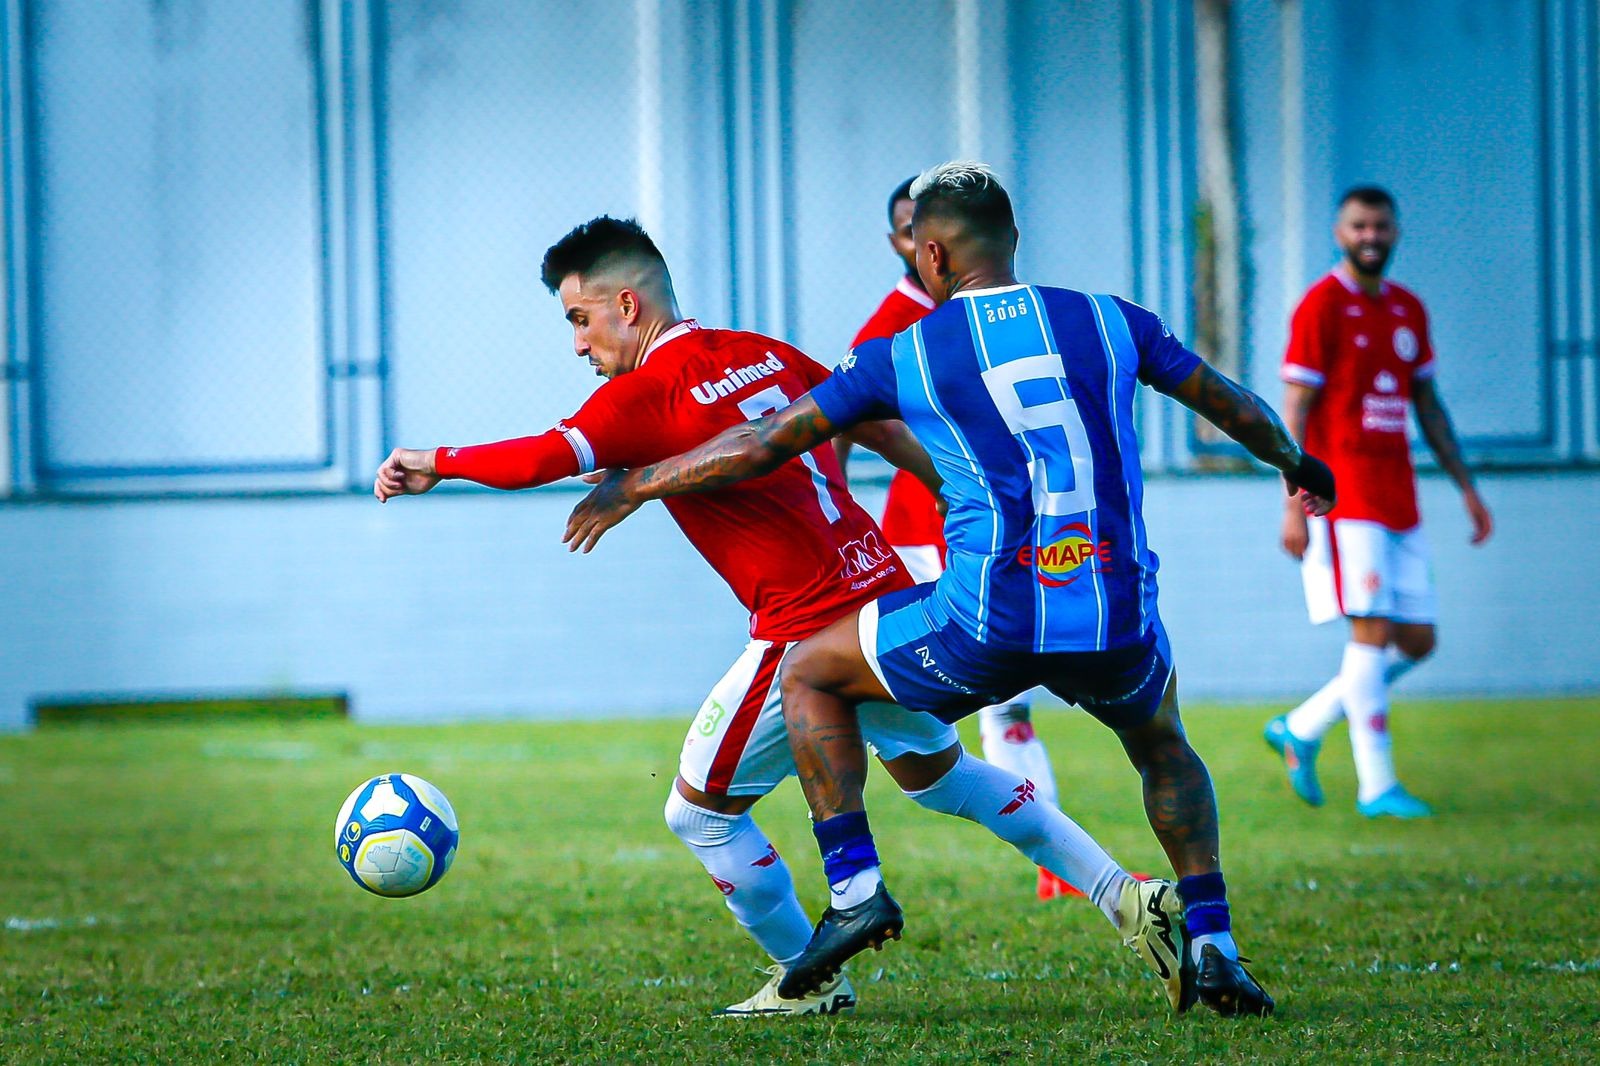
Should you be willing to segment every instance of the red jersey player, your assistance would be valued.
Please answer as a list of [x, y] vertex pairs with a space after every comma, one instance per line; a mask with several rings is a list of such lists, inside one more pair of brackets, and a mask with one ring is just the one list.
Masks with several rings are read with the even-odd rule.
[[[943, 518], [929, 489], [910, 471], [896, 470], [889, 485], [882, 523], [883, 533], [918, 583], [935, 580], [943, 568], [944, 551]], [[889, 242], [907, 271], [851, 341], [851, 350], [867, 341], [895, 335], [920, 320], [937, 306], [917, 276], [911, 226], [914, 203], [909, 193], [914, 177], [902, 182], [891, 194], [888, 205]], [[1047, 803], [1057, 804], [1057, 788], [1048, 753], [1031, 724], [1031, 698], [1026, 692], [1005, 703], [984, 708], [979, 712], [980, 736], [985, 760], [1032, 780]], [[1040, 867], [1037, 894], [1041, 900], [1074, 893], [1072, 886]]]
[[1435, 598], [1406, 430], [1408, 407], [1413, 408], [1423, 435], [1442, 467], [1458, 485], [1473, 526], [1472, 543], [1481, 545], [1492, 532], [1492, 519], [1474, 486], [1435, 383], [1435, 362], [1425, 309], [1416, 296], [1383, 276], [1399, 232], [1394, 199], [1385, 189], [1369, 186], [1353, 188], [1341, 199], [1333, 234], [1346, 258], [1308, 291], [1295, 313], [1281, 375], [1287, 383], [1283, 417], [1295, 437], [1332, 466], [1340, 489], [1336, 506], [1326, 518], [1310, 518], [1293, 506], [1285, 513], [1283, 547], [1300, 561], [1309, 613], [1314, 624], [1346, 616], [1352, 625], [1339, 674], [1298, 708], [1269, 722], [1265, 738], [1284, 757], [1295, 793], [1315, 807], [1324, 801], [1314, 766], [1322, 737], [1340, 717], [1348, 718], [1358, 780], [1358, 810], [1368, 817], [1424, 818], [1432, 811], [1400, 784], [1394, 769], [1389, 731], [1387, 686], [1429, 654], [1435, 645]]
[[[720, 1013], [755, 1016], [836, 1013], [854, 1008], [855, 996], [846, 976], [801, 999], [783, 999], [776, 991], [785, 964], [800, 956], [812, 932], [785, 863], [748, 813], [753, 804], [795, 770], [782, 715], [777, 674], [787, 647], [888, 591], [912, 584], [875, 524], [847, 492], [833, 449], [819, 448], [752, 482], [675, 500], [667, 506], [675, 521], [750, 612], [752, 640], [703, 703], [688, 731], [665, 813], [667, 823], [702, 863], [741, 926], [773, 958], [772, 978], [753, 997]], [[394, 451], [376, 473], [377, 499], [429, 491], [441, 478], [461, 478], [503, 489], [523, 488], [608, 468], [649, 464], [701, 443], [722, 430], [786, 406], [829, 374], [796, 348], [760, 334], [702, 328], [679, 313], [665, 260], [638, 224], [602, 216], [574, 229], [546, 253], [541, 276], [573, 326], [576, 349], [606, 380], [576, 414], [541, 435], [479, 446]], [[923, 807], [976, 821], [1089, 893], [1135, 949], [1176, 916], [1149, 909], [1133, 881], [1085, 832], [1053, 805], [1035, 801], [1025, 779], [964, 754], [953, 728], [931, 716], [878, 703], [862, 708], [862, 732], [899, 786]], [[911, 467], [929, 462], [902, 425], [881, 424], [858, 440]]]

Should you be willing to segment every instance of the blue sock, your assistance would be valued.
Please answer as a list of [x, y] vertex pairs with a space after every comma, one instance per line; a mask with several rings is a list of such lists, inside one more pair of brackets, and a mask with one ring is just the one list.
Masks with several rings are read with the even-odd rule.
[[1231, 930], [1230, 910], [1226, 898], [1226, 888], [1223, 875], [1219, 872], [1181, 878], [1178, 884], [1178, 891], [1184, 905], [1184, 919], [1192, 936], [1226, 932]]
[[835, 885], [846, 881], [858, 872], [877, 868], [880, 864], [865, 812], [848, 812], [812, 824], [813, 832], [817, 840], [829, 884]]
[[1223, 874], [1217, 872], [1181, 878], [1178, 883], [1178, 891], [1184, 905], [1184, 921], [1192, 940], [1193, 955], [1198, 962], [1202, 946], [1208, 943], [1213, 944], [1225, 955], [1231, 958], [1238, 956], [1231, 934], [1231, 919]]

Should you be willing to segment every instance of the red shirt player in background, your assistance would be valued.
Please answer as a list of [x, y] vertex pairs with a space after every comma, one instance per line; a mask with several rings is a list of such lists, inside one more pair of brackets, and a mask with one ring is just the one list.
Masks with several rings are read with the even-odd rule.
[[[905, 470], [896, 470], [889, 485], [882, 523], [883, 532], [918, 584], [936, 579], [942, 570], [945, 548], [942, 517], [933, 494], [916, 476]], [[895, 188], [888, 201], [889, 242], [907, 271], [850, 343], [851, 350], [872, 339], [890, 337], [908, 328], [934, 309], [936, 303], [923, 287], [915, 267], [915, 250], [911, 230], [914, 203], [909, 194], [914, 175]], [[1024, 692], [1005, 704], [982, 708], [978, 716], [984, 759], [1031, 780], [1048, 804], [1058, 803], [1057, 787], [1048, 753], [1031, 724], [1031, 696]], [[1037, 891], [1039, 899], [1076, 894], [1070, 885], [1040, 867]]]
[[[739, 923], [773, 959], [772, 977], [755, 995], [718, 1013], [753, 1016], [837, 1013], [854, 1008], [855, 995], [845, 975], [804, 999], [785, 999], [776, 992], [786, 964], [801, 955], [812, 933], [786, 865], [749, 814], [751, 806], [795, 770], [782, 714], [778, 674], [786, 648], [885, 592], [913, 584], [873, 521], [849, 495], [833, 449], [819, 448], [758, 479], [667, 503], [674, 520], [750, 612], [752, 641], [706, 699], [688, 731], [665, 813], [668, 825], [700, 860]], [[470, 447], [394, 451], [377, 472], [374, 489], [379, 500], [429, 491], [443, 478], [462, 478], [500, 489], [524, 488], [603, 469], [647, 465], [699, 445], [722, 430], [783, 407], [830, 374], [794, 347], [759, 334], [702, 328], [679, 313], [665, 261], [649, 236], [634, 222], [601, 217], [579, 226], [546, 252], [541, 276], [574, 328], [575, 348], [606, 380], [576, 414], [539, 436]], [[1102, 886], [1103, 910], [1131, 945], [1164, 917], [1124, 900], [1128, 876], [1084, 831], [1052, 804], [1036, 802], [1022, 777], [964, 754], [953, 726], [887, 703], [861, 707], [862, 732], [899, 786], [926, 808], [975, 821], [1085, 890]], [[932, 473], [931, 462], [901, 424], [880, 423], [856, 440], [900, 463]]]
[[1367, 817], [1426, 818], [1431, 809], [1401, 786], [1394, 768], [1388, 724], [1388, 685], [1430, 654], [1435, 645], [1436, 606], [1427, 545], [1422, 534], [1407, 429], [1407, 406], [1414, 409], [1423, 438], [1461, 491], [1477, 546], [1492, 535], [1492, 518], [1475, 487], [1435, 383], [1436, 368], [1425, 309], [1416, 295], [1383, 277], [1399, 233], [1395, 201], [1385, 189], [1367, 185], [1349, 190], [1340, 201], [1334, 234], [1345, 260], [1307, 292], [1294, 314], [1282, 372], [1286, 385], [1282, 414], [1293, 436], [1332, 466], [1340, 490], [1335, 508], [1324, 518], [1308, 518], [1299, 507], [1286, 508], [1282, 545], [1300, 561], [1309, 613], [1314, 624], [1346, 616], [1351, 634], [1338, 675], [1297, 708], [1269, 722], [1265, 738], [1285, 759], [1294, 792], [1314, 807], [1324, 802], [1315, 767], [1322, 737], [1340, 717], [1347, 717], [1358, 779], [1358, 810]]

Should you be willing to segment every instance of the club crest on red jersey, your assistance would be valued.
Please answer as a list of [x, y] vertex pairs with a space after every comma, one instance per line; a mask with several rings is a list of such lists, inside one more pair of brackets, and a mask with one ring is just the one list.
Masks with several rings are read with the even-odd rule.
[[1396, 328], [1393, 335], [1393, 342], [1396, 355], [1403, 361], [1409, 363], [1415, 360], [1419, 352], [1419, 344], [1416, 334], [1410, 327], [1402, 325]]

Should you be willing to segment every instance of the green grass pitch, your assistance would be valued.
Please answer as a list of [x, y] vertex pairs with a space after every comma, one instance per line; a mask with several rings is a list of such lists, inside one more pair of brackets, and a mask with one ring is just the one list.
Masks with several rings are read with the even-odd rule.
[[[1259, 734], [1268, 710], [1196, 705], [1185, 719], [1217, 782], [1237, 936], [1280, 1008], [1268, 1021], [1170, 1016], [1156, 984], [1084, 900], [1035, 901], [1031, 868], [978, 828], [920, 811], [878, 774], [868, 795], [887, 875], [909, 918], [905, 940], [852, 965], [861, 1005], [854, 1017], [789, 1021], [712, 1019], [707, 1012], [755, 990], [761, 954], [737, 930], [707, 878], [659, 819], [686, 719], [375, 728], [339, 722], [175, 724], [54, 728], [0, 739], [0, 1060], [19, 1063], [358, 1062], [928, 1063], [933, 1062], [1600, 1062], [1600, 700], [1571, 700], [1401, 703], [1395, 715], [1402, 775], [1440, 811], [1431, 823], [1373, 824], [1357, 817], [1344, 730], [1330, 736], [1323, 759], [1328, 808], [1301, 807]], [[394, 769], [420, 774], [444, 788], [462, 819], [463, 848], [449, 877], [423, 897], [392, 902], [358, 891], [332, 856], [333, 821], [344, 795], [365, 777]], [[1052, 750], [1066, 808], [1132, 869], [1166, 869], [1141, 814], [1137, 782], [1111, 735], [1077, 712], [1045, 710], [1037, 720]], [[825, 890], [798, 791], [791, 782], [756, 809], [814, 908]]]

